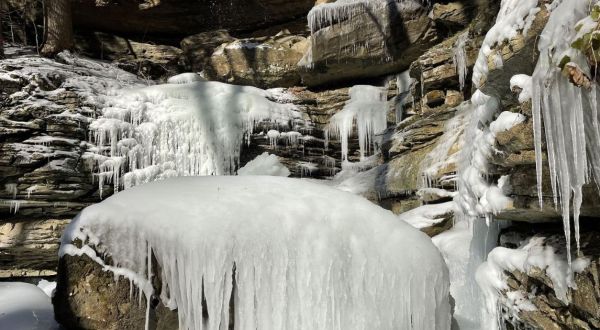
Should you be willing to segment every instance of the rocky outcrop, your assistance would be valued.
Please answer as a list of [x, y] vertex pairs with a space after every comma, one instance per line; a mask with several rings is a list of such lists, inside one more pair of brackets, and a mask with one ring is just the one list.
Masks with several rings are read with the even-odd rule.
[[[127, 329], [145, 329], [146, 315], [148, 316], [149, 329], [171, 330], [178, 329], [179, 325], [177, 312], [166, 308], [158, 297], [152, 296], [149, 310], [146, 297], [131, 281], [122, 277], [115, 278], [113, 273], [103, 270], [101, 266], [86, 256], [79, 257], [65, 256], [59, 260], [56, 293], [53, 298], [56, 320], [62, 325], [68, 328], [87, 329], [106, 329], [110, 330]], [[154, 281], [155, 290], [160, 292], [160, 279]]]
[[75, 40], [76, 49], [80, 54], [94, 58], [111, 61], [120, 68], [127, 71], [150, 80], [164, 80], [169, 77], [177, 74], [183, 72], [182, 50], [176, 47], [165, 45], [158, 45], [151, 43], [138, 42], [122, 37], [105, 33], [95, 32], [90, 33], [81, 33], [77, 35]]
[[281, 87], [290, 87], [300, 85], [301, 80], [297, 64], [308, 47], [308, 43], [305, 37], [290, 34], [285, 30], [273, 37], [244, 39], [222, 44], [215, 49], [209, 61], [210, 65], [204, 67], [206, 76], [212, 80], [217, 80], [233, 84], [257, 86], [262, 88]]
[[301, 73], [303, 82], [309, 86], [328, 84], [345, 80], [371, 78], [401, 71], [409, 66], [411, 62], [432, 46], [441, 40], [439, 33], [429, 16], [427, 10], [415, 1], [404, 1], [399, 3], [386, 1], [386, 5], [370, 7], [356, 14], [350, 19], [343, 18], [328, 26], [324, 26], [313, 32], [311, 38], [311, 47], [300, 64], [305, 68]]
[[73, 1], [74, 25], [78, 28], [96, 31], [104, 31], [124, 35], [185, 36], [197, 33], [220, 29], [226, 29], [230, 31], [250, 31], [285, 22], [304, 16], [314, 4], [314, 0], [236, 0], [230, 1], [190, 0], [150, 1], [140, 0], [128, 0], [122, 1], [104, 0], [100, 1], [90, 0]]
[[[555, 285], [549, 274], [549, 270], [534, 267], [525, 272], [517, 271], [506, 271], [508, 288], [507, 292], [517, 292], [524, 297], [528, 297], [535, 308], [531, 310], [515, 310], [513, 306], [505, 305], [501, 306], [507, 314], [517, 316], [510, 321], [515, 328], [554, 329], [596, 329], [600, 327], [600, 277], [598, 253], [600, 249], [597, 238], [600, 233], [596, 224], [584, 223], [581, 239], [582, 245], [581, 254], [588, 256], [588, 266], [574, 273], [574, 283], [577, 289], [571, 288], [568, 293], [569, 305], [557, 297]], [[537, 237], [545, 237], [545, 244], [550, 247], [557, 253], [564, 253], [565, 242], [561, 225], [537, 224], [539, 225], [524, 225], [513, 227], [501, 235], [500, 240], [503, 246], [510, 248], [517, 248], [521, 242], [525, 241], [533, 235]]]

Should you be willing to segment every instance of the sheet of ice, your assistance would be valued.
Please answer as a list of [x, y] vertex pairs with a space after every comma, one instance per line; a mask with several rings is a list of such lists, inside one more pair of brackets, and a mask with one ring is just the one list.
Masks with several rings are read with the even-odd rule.
[[569, 264], [571, 263], [570, 245], [572, 236], [570, 218], [572, 212], [577, 247], [579, 250], [579, 216], [582, 199], [582, 186], [594, 179], [597, 185], [600, 181], [600, 132], [598, 109], [598, 91], [596, 85], [589, 89], [577, 87], [571, 83], [561, 73], [559, 65], [565, 58], [575, 63], [585, 72], [589, 73], [589, 66], [582, 54], [570, 47], [577, 35], [576, 27], [578, 22], [586, 17], [591, 5], [586, 1], [557, 1], [553, 3], [555, 7], [540, 37], [538, 48], [540, 55], [532, 79], [532, 96], [534, 127], [534, 135], [539, 201], [541, 206], [543, 202], [542, 195], [542, 171], [543, 165], [542, 136], [544, 132], [551, 183], [555, 205], [561, 209], [567, 246], [567, 256]]
[[238, 175], [258, 175], [281, 176], [286, 177], [290, 175], [289, 169], [281, 163], [276, 155], [265, 152], [258, 156], [249, 162], [243, 167], [238, 170]]
[[[233, 295], [236, 328], [255, 329], [449, 329], [448, 274], [442, 258], [427, 236], [399, 220], [390, 212], [376, 206], [361, 197], [303, 180], [274, 177], [211, 176], [170, 179], [128, 189], [82, 211], [69, 226], [63, 235], [60, 253], [85, 253], [99, 259], [86, 244], [80, 250], [71, 244], [75, 239], [95, 245], [101, 253], [108, 253], [124, 275], [139, 279], [138, 283], [148, 282], [147, 251], [151, 250], [160, 266], [164, 292], [156, 292], [167, 306], [178, 309], [181, 329], [227, 329], [229, 322], [229, 302]], [[208, 320], [202, 317], [203, 306], [208, 312]]]
[[54, 313], [52, 304], [49, 296], [44, 293], [41, 289], [32, 284], [16, 282], [0, 282], [0, 329], [31, 330], [58, 330], [59, 326], [54, 319]]
[[539, 11], [538, 4], [538, 0], [502, 0], [500, 9], [493, 27], [487, 32], [483, 42], [477, 59], [474, 68], [472, 82], [478, 89], [486, 79], [489, 71], [488, 64], [488, 56], [494, 56], [497, 66], [502, 66], [502, 59], [499, 53], [494, 53], [493, 47], [513, 38], [520, 32], [525, 36], [533, 21], [535, 16]]
[[341, 141], [342, 161], [348, 161], [348, 153], [349, 137], [353, 134], [355, 124], [358, 134], [360, 158], [362, 160], [370, 153], [376, 151], [376, 145], [375, 134], [384, 131], [387, 127], [387, 121], [386, 116], [388, 109], [386, 94], [383, 88], [374, 86], [364, 85], [356, 85], [349, 89], [350, 100], [347, 101], [343, 109], [331, 117], [325, 133], [327, 140], [331, 137], [338, 137]]
[[432, 226], [439, 223], [445, 219], [443, 215], [453, 214], [456, 204], [452, 201], [443, 203], [422, 205], [421, 206], [403, 213], [397, 217], [414, 227], [419, 229]]

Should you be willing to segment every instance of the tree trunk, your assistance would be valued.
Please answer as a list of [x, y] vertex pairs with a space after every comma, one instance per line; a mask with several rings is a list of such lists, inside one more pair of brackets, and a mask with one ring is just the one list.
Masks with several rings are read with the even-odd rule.
[[0, 3], [0, 59], [1, 59], [5, 58], [4, 53], [4, 40], [2, 30], [2, 22], [4, 18], [4, 12], [2, 6], [4, 4]]
[[41, 51], [42, 55], [47, 56], [52, 56], [66, 49], [70, 49], [73, 45], [73, 35], [72, 26], [71, 5], [70, 0], [51, 0], [45, 2], [46, 29], [45, 33], [46, 37], [44, 44]]

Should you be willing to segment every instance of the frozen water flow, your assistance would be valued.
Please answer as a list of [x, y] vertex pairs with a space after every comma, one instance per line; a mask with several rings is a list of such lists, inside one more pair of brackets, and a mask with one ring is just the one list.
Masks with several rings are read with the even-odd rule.
[[[293, 120], [300, 120], [300, 115], [293, 104], [279, 104], [268, 99], [274, 96], [267, 91], [252, 87], [197, 80], [186, 74], [171, 79], [176, 83], [120, 91], [117, 97], [108, 99], [102, 115], [90, 125], [93, 132], [95, 145], [102, 146], [98, 153], [86, 155], [96, 162], [99, 169], [98, 177], [100, 188], [105, 183], [113, 183], [118, 190], [122, 182], [126, 188], [142, 183], [174, 176], [233, 174], [239, 164], [239, 157], [242, 145], [257, 123], [267, 121], [269, 125], [277, 127], [290, 127]], [[270, 130], [267, 134], [273, 147], [277, 146], [278, 130]]]
[[571, 230], [570, 217], [572, 212], [577, 249], [579, 249], [579, 216], [582, 199], [582, 186], [594, 179], [596, 183], [600, 182], [600, 138], [598, 110], [598, 92], [595, 85], [589, 89], [577, 87], [561, 74], [560, 63], [567, 58], [589, 74], [589, 66], [581, 54], [570, 46], [577, 34], [575, 28], [578, 22], [588, 16], [589, 6], [588, 1], [555, 1], [559, 5], [552, 12], [548, 22], [541, 35], [538, 45], [540, 56], [532, 77], [532, 95], [538, 191], [540, 207], [543, 203], [542, 184], [542, 134], [545, 133], [545, 138], [549, 172], [555, 205], [561, 208], [566, 239], [568, 261], [571, 266]]
[[[211, 176], [203, 177], [175, 178], [128, 189], [84, 210], [68, 227], [62, 239], [61, 254], [87, 254], [111, 272], [133, 279], [147, 296], [154, 294], [168, 307], [177, 309], [182, 329], [227, 329], [231, 322], [241, 329], [449, 329], [448, 273], [440, 254], [426, 235], [401, 222], [390, 212], [378, 207], [361, 197], [303, 180], [274, 177]], [[154, 292], [147, 284], [150, 280], [149, 250], [160, 264], [160, 271], [153, 270], [163, 281], [163, 292]], [[115, 265], [105, 265], [88, 244], [78, 248], [71, 243], [75, 240], [90, 243], [102, 254], [110, 255]], [[231, 298], [235, 307], [233, 319], [228, 316]], [[208, 318], [203, 318], [202, 308], [208, 311]]]
[[468, 73], [468, 69], [467, 56], [465, 47], [469, 39], [468, 31], [462, 33], [458, 36], [457, 40], [454, 46], [453, 55], [453, 60], [456, 71], [459, 77], [460, 90], [462, 91], [464, 89], [466, 78]]
[[327, 138], [334, 136], [341, 140], [342, 156], [342, 161], [348, 161], [348, 156], [349, 138], [353, 133], [355, 124], [358, 134], [359, 145], [360, 153], [360, 159], [363, 160], [369, 152], [375, 151], [376, 147], [375, 134], [384, 131], [387, 126], [387, 121], [386, 116], [388, 108], [386, 94], [383, 88], [379, 87], [364, 85], [355, 85], [349, 91], [350, 97], [343, 109], [331, 117], [325, 133]]

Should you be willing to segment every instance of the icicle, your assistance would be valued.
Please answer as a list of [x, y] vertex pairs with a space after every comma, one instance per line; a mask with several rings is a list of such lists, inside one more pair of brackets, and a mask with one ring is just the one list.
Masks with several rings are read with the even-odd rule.
[[568, 81], [560, 72], [559, 65], [566, 57], [577, 66], [589, 71], [589, 67], [581, 54], [571, 48], [571, 43], [577, 35], [575, 28], [577, 22], [587, 16], [589, 8], [585, 1], [564, 1], [553, 10], [549, 20], [541, 35], [538, 47], [540, 54], [532, 79], [532, 95], [538, 192], [541, 207], [543, 201], [542, 192], [542, 122], [545, 129], [545, 137], [551, 183], [555, 203], [562, 211], [564, 230], [569, 266], [571, 270], [571, 210], [575, 229], [575, 240], [579, 251], [579, 220], [583, 185], [590, 182], [589, 172], [593, 168], [592, 175], [597, 183], [600, 178], [600, 159], [598, 152], [600, 145], [600, 138], [598, 130], [598, 115], [595, 88], [589, 90], [578, 87]]
[[468, 72], [467, 60], [467, 56], [465, 47], [469, 39], [468, 31], [462, 33], [458, 36], [457, 40], [454, 45], [453, 54], [453, 60], [456, 71], [459, 77], [460, 90], [463, 91], [465, 84], [466, 79]]
[[380, 87], [361, 85], [356, 85], [349, 90], [350, 99], [346, 104], [343, 109], [331, 117], [325, 133], [327, 142], [331, 135], [339, 137], [341, 141], [342, 161], [348, 161], [348, 139], [353, 133], [354, 124], [356, 123], [358, 134], [360, 158], [362, 161], [370, 151], [374, 151], [376, 147], [375, 134], [381, 132], [386, 129], [387, 124], [387, 120], [386, 116], [388, 108], [385, 91]]
[[[260, 123], [279, 128], [288, 128], [293, 123], [294, 127], [302, 128], [303, 121], [295, 105], [275, 103], [269, 99], [290, 99], [280, 90], [267, 91], [247, 86], [237, 86], [214, 82], [199, 81], [187, 76], [174, 79], [177, 83], [120, 91], [113, 97], [107, 97], [102, 117], [92, 122], [90, 127], [98, 151], [85, 155], [96, 163], [98, 183], [101, 194], [105, 183], [112, 183], [116, 191], [143, 183], [175, 176], [204, 175], [222, 175], [233, 174], [238, 166], [242, 143], [246, 140], [249, 144], [253, 129]], [[289, 142], [296, 145], [299, 134], [294, 132], [288, 135]], [[271, 147], [277, 147], [277, 137], [269, 136]], [[271, 130], [271, 135], [279, 131]]]
[[11, 194], [13, 199], [16, 199], [16, 197], [18, 193], [18, 185], [14, 183], [10, 183], [12, 184], [5, 184], [5, 190], [10, 194]]

